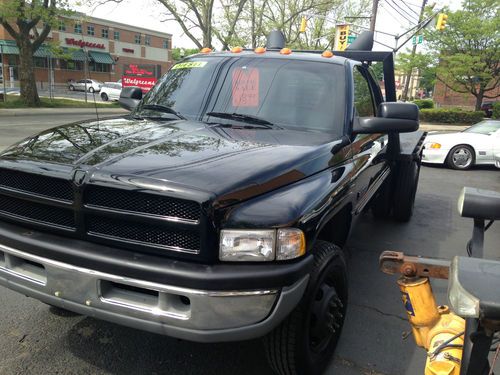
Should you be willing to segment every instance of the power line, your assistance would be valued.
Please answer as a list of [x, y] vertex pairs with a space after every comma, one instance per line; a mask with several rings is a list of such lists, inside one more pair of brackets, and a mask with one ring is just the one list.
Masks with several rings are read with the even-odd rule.
[[[384, 4], [381, 4], [382, 8], [394, 19], [402, 26], [406, 27], [407, 26], [405, 22], [402, 22], [402, 17], [397, 16], [392, 13], [393, 12], [392, 9], [391, 9]], [[411, 20], [410, 23], [412, 23]]]
[[384, 3], [388, 5], [401, 16], [407, 20], [409, 22], [413, 24], [414, 22], [415, 24], [415, 20], [408, 18], [409, 17], [405, 14], [399, 11], [391, 2], [387, 1]]
[[407, 10], [402, 8], [396, 1], [392, 0], [387, 0], [389, 1], [394, 5], [401, 10], [402, 13], [414, 20], [415, 20], [415, 23], [418, 19], [418, 17], [416, 17], [408, 12]]
[[400, 2], [404, 5], [412, 12], [418, 17], [419, 15], [419, 13], [412, 8], [411, 8], [409, 4], [404, 1], [402, 1]]

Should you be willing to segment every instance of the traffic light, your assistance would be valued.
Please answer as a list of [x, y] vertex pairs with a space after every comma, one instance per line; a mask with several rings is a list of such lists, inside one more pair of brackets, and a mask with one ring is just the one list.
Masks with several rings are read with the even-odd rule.
[[299, 31], [300, 33], [304, 33], [306, 30], [307, 24], [307, 20], [305, 16], [303, 16], [301, 20], [300, 28]]
[[436, 29], [441, 31], [445, 29], [448, 17], [449, 16], [443, 13], [440, 13], [438, 17], [436, 25]]

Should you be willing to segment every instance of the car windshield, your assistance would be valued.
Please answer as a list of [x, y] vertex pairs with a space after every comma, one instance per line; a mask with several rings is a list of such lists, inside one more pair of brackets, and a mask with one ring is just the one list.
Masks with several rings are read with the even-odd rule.
[[281, 127], [326, 131], [342, 135], [345, 103], [345, 77], [344, 66], [330, 63], [276, 58], [248, 57], [243, 56], [235, 58], [208, 56], [192, 58], [175, 65], [145, 97], [136, 110], [136, 115], [144, 115], [144, 106], [150, 104], [169, 107], [189, 119], [215, 123], [230, 124], [241, 121], [250, 123], [256, 119]]
[[465, 132], [482, 134], [489, 135], [495, 132], [500, 129], [500, 121], [496, 121], [491, 120], [487, 121], [483, 121], [476, 124], [465, 130], [463, 131]]

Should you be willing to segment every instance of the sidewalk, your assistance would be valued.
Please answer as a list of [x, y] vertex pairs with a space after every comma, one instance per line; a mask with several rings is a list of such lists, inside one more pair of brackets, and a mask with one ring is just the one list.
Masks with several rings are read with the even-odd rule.
[[[77, 114], [81, 115], [90, 114], [95, 114], [96, 110], [95, 108], [66, 108], [26, 108], [4, 109], [0, 109], [0, 116], [28, 116], [51, 115], [66, 115]], [[121, 108], [97, 108], [98, 113], [103, 115], [126, 114], [130, 112], [126, 110]]]

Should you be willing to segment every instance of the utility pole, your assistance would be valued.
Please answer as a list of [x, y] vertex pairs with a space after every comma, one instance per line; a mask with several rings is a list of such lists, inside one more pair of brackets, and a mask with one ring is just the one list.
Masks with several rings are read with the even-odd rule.
[[6, 78], [4, 60], [3, 45], [0, 44], [0, 55], [2, 72], [2, 76], [3, 92], [3, 101], [6, 102], [7, 100], [6, 87], [5, 76]]
[[372, 6], [372, 10], [370, 24], [370, 31], [375, 31], [375, 27], [377, 14], [378, 8], [379, 0], [373, 0]]
[[[408, 72], [406, 72], [404, 89], [403, 92], [402, 96], [402, 100], [406, 101], [408, 98], [408, 94], [410, 82], [412, 74], [412, 68], [411, 66]], [[427, 0], [423, 0], [421, 8], [418, 22], [419, 24], [422, 22], [424, 15], [425, 8], [427, 3]], [[412, 48], [411, 57], [410, 61], [413, 61], [413, 59], [416, 53], [417, 45], [416, 43]]]

